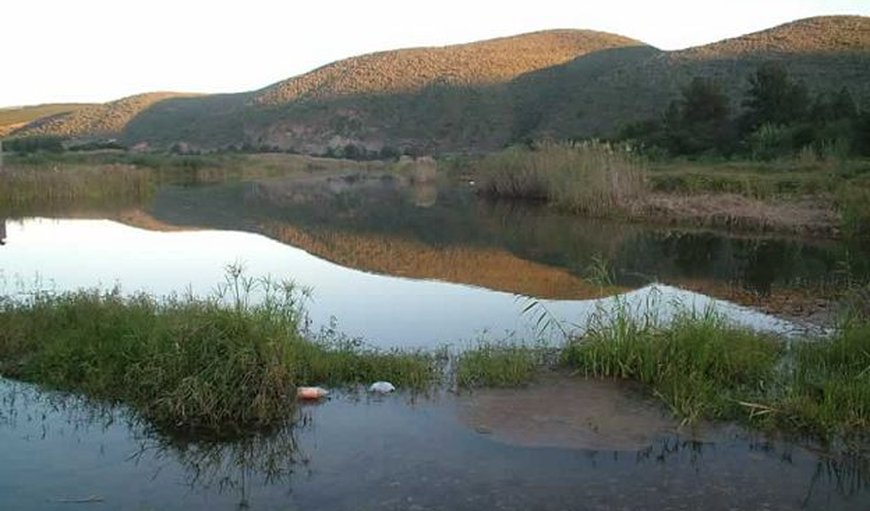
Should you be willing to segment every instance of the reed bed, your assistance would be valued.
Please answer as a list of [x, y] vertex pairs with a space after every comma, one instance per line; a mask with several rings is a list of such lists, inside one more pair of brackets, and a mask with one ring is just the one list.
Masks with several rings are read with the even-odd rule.
[[156, 188], [152, 173], [148, 170], [128, 165], [107, 165], [105, 166], [57, 166], [4, 168], [0, 173], [0, 208], [7, 210], [14, 210], [47, 204], [57, 205], [76, 201], [84, 203], [109, 199], [114, 200], [121, 198], [133, 200], [140, 200], [151, 196]]
[[487, 156], [476, 164], [476, 170], [481, 176], [479, 189], [483, 196], [517, 198], [546, 201], [566, 210], [596, 216], [612, 215], [625, 209], [648, 192], [647, 173], [642, 161], [632, 153], [629, 148], [596, 141], [574, 142], [541, 142], [530, 148], [512, 148]]

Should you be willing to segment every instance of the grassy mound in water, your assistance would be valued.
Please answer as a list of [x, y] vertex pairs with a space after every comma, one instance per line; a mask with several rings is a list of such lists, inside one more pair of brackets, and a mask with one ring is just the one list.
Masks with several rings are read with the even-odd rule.
[[613, 313], [597, 315], [584, 335], [569, 342], [562, 352], [562, 362], [589, 377], [630, 379], [643, 383], [678, 416], [690, 423], [700, 419], [748, 421], [758, 426], [811, 434], [830, 439], [839, 436], [866, 438], [870, 427], [870, 322], [863, 318], [846, 321], [832, 334], [825, 337], [784, 340], [733, 326], [713, 311], [697, 312], [683, 310], [671, 322], [663, 323], [652, 318], [631, 316], [626, 308], [617, 307]]
[[311, 341], [302, 335], [303, 318], [299, 290], [291, 285], [252, 280], [245, 282], [245, 295], [258, 285], [266, 298], [252, 305], [241, 295], [238, 275], [231, 287], [236, 301], [229, 305], [217, 297], [205, 300], [191, 297], [160, 300], [145, 294], [124, 297], [118, 291], [104, 292], [93, 290], [58, 294], [36, 294], [24, 301], [0, 301], [0, 374], [57, 389], [78, 392], [95, 399], [126, 403], [158, 426], [219, 437], [231, 436], [281, 423], [293, 414], [297, 385], [317, 384], [342, 385], [389, 379], [401, 387], [424, 387], [439, 374], [434, 357], [423, 353], [375, 351], [340, 339], [328, 343]]

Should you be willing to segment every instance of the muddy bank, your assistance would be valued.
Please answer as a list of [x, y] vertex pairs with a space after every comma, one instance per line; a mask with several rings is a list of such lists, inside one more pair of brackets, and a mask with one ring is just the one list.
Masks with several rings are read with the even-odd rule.
[[477, 432], [507, 444], [526, 447], [550, 447], [568, 449], [618, 451], [634, 451], [646, 448], [665, 435], [678, 433], [679, 424], [660, 404], [643, 393], [639, 387], [623, 381], [590, 379], [550, 373], [528, 387], [519, 389], [481, 389], [458, 397], [458, 415], [463, 423]]
[[839, 236], [840, 217], [833, 205], [817, 199], [779, 202], [754, 199], [734, 194], [716, 194], [682, 195], [656, 193], [628, 205], [627, 214], [631, 220], [751, 232], [774, 232], [817, 237], [831, 238]]

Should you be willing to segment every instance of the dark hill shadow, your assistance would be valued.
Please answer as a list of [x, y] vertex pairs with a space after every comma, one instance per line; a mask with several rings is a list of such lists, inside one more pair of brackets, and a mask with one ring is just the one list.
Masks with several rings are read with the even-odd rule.
[[211, 149], [234, 147], [272, 148], [318, 154], [350, 144], [375, 152], [386, 146], [418, 153], [475, 152], [492, 150], [530, 138], [547, 136], [555, 138], [609, 137], [626, 124], [659, 116], [695, 75], [716, 79], [731, 97], [732, 112], [738, 111], [750, 76], [763, 61], [775, 60], [783, 63], [793, 77], [806, 83], [811, 93], [849, 88], [859, 105], [870, 108], [870, 51], [799, 53], [760, 52], [727, 57], [716, 53], [701, 56], [690, 51], [666, 52], [647, 46], [633, 46], [596, 51], [566, 63], [525, 74], [508, 82], [480, 86], [434, 83], [413, 92], [349, 95], [322, 100], [302, 100], [276, 106], [259, 106], [252, 103], [254, 92], [162, 100], [141, 112], [127, 126], [122, 137], [130, 145], [143, 141], [158, 147], [167, 147], [177, 142], [186, 142], [194, 148]]

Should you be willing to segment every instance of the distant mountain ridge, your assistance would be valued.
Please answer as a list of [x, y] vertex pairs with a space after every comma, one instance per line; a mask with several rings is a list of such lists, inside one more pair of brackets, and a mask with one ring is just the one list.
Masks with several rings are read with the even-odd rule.
[[385, 147], [428, 153], [489, 150], [523, 138], [608, 136], [625, 124], [660, 114], [695, 75], [717, 79], [732, 98], [732, 109], [737, 110], [749, 76], [763, 61], [779, 60], [793, 77], [804, 81], [812, 91], [837, 90], [846, 85], [860, 105], [870, 107], [870, 18], [857, 16], [829, 16], [800, 20], [743, 36], [680, 51], [664, 51], [623, 36], [584, 30], [552, 30], [452, 46], [396, 50], [348, 58], [252, 92], [201, 96], [167, 93], [140, 95], [35, 121], [12, 133], [16, 136], [48, 134], [80, 138], [114, 136], [131, 145], [141, 143], [163, 148], [182, 141], [190, 148], [264, 147], [315, 153], [352, 146], [375, 152]]

